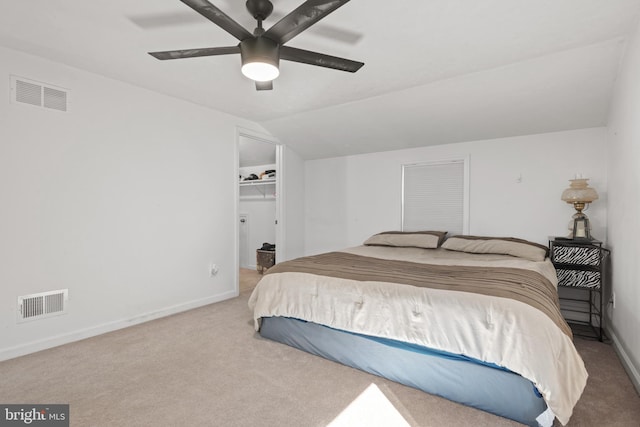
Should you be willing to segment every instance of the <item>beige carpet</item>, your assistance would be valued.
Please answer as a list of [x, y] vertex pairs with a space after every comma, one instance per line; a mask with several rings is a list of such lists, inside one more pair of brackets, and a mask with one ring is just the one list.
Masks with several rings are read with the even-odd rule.
[[247, 291], [252, 290], [261, 278], [262, 274], [252, 269], [239, 268], [239, 289], [241, 293]]
[[[513, 426], [517, 423], [473, 409], [355, 370], [262, 338], [255, 334], [247, 304], [249, 290], [237, 298], [78, 342], [0, 363], [0, 403], [70, 403], [71, 426], [327, 426], [336, 418], [350, 421], [333, 424], [353, 426], [353, 418], [340, 413], [352, 402], [362, 405], [365, 396], [382, 397], [387, 403], [364, 407], [376, 419], [398, 419], [378, 417], [375, 411], [394, 409], [410, 426]], [[576, 344], [584, 358], [590, 376], [587, 388], [576, 408], [569, 426], [639, 426], [640, 400], [610, 346], [599, 342], [578, 340]], [[370, 384], [375, 384], [381, 393], [371, 390]]]

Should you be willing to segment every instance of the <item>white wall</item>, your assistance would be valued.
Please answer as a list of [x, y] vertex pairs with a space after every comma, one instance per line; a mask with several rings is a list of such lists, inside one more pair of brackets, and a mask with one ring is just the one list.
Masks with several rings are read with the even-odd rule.
[[609, 134], [608, 162], [609, 166], [608, 188], [609, 198], [608, 214], [609, 245], [612, 251], [612, 290], [615, 294], [616, 307], [609, 310], [611, 321], [609, 329], [626, 366], [634, 381], [637, 389], [640, 390], [640, 250], [638, 242], [640, 231], [640, 144], [640, 66], [640, 25], [628, 47], [617, 83], [608, 126]]
[[[237, 126], [258, 128], [250, 122], [53, 62], [0, 47], [0, 139], [0, 360], [185, 309], [237, 295], [237, 274], [234, 255], [235, 239], [235, 139]], [[9, 75], [13, 74], [70, 89], [70, 108], [67, 113], [9, 103]], [[17, 296], [61, 288], [69, 288], [69, 314], [21, 324], [16, 323]], [[219, 266], [219, 275], [209, 278], [209, 265], [213, 262]]]
[[[560, 200], [561, 193], [569, 184], [568, 180], [578, 173], [590, 178], [590, 183], [600, 193], [600, 199], [591, 205], [588, 214], [591, 220], [595, 237], [606, 240], [606, 207], [607, 195], [606, 154], [606, 128], [594, 128], [579, 130], [427, 147], [311, 161], [306, 162], [305, 186], [306, 192], [305, 254], [310, 254], [362, 244], [367, 237], [380, 231], [401, 229], [401, 164], [470, 156], [470, 234], [518, 237], [545, 244], [549, 235], [567, 235], [567, 223], [574, 212], [573, 208]], [[516, 182], [521, 175], [521, 183]]]
[[284, 226], [284, 239], [286, 243], [285, 248], [278, 248], [277, 262], [283, 261], [299, 257], [304, 255], [305, 229], [305, 211], [304, 207], [305, 193], [305, 163], [298, 155], [295, 151], [286, 146], [284, 146], [283, 161], [284, 165], [282, 177], [284, 201], [283, 211], [281, 215]]
[[[327, 159], [308, 161], [305, 164], [305, 255], [329, 251], [349, 246], [349, 238], [348, 234], [350, 219], [348, 215], [347, 197], [349, 193], [347, 189], [348, 179], [348, 165], [350, 157], [340, 157]], [[364, 200], [365, 204], [370, 205], [371, 200]], [[381, 209], [387, 206], [381, 205]]]

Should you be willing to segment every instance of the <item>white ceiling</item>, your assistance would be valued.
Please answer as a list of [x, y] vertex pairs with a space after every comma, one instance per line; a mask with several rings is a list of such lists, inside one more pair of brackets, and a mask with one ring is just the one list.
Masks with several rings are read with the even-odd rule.
[[[272, 92], [256, 92], [253, 83], [241, 75], [239, 55], [159, 61], [145, 53], [149, 51], [236, 45], [236, 39], [177, 0], [29, 0], [3, 0], [0, 4], [0, 45], [38, 55], [255, 121], [306, 159], [311, 159], [472, 140], [538, 133], [606, 125], [609, 101], [627, 36], [635, 29], [640, 9], [640, 0], [405, 0], [401, 1], [353, 0], [292, 40], [287, 45], [365, 62], [365, 66], [355, 74], [284, 61]], [[255, 22], [244, 8], [244, 0], [210, 0], [252, 32]], [[295, 8], [303, 0], [273, 0], [277, 19]], [[276, 20], [264, 22], [268, 29]]]

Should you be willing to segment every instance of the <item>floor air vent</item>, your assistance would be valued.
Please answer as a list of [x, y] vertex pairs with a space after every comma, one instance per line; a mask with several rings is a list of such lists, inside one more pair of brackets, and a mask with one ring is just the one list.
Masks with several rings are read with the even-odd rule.
[[60, 315], [66, 313], [68, 296], [68, 289], [45, 292], [18, 297], [18, 322], [22, 322], [50, 317]]
[[27, 104], [66, 112], [68, 105], [68, 91], [51, 85], [15, 76], [11, 76], [11, 84], [12, 102], [16, 103]]

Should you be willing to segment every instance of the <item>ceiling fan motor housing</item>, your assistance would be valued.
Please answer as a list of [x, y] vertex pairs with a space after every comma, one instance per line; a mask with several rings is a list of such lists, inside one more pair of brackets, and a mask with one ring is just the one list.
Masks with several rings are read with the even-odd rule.
[[248, 11], [256, 20], [261, 21], [265, 20], [273, 11], [273, 4], [268, 0], [247, 0], [245, 4]]
[[[243, 69], [243, 74], [248, 75], [244, 71], [245, 66], [250, 66], [250, 64], [259, 63], [272, 65], [277, 71], [279, 68], [279, 44], [266, 37], [256, 37], [243, 40], [240, 44], [241, 54], [241, 58]], [[257, 81], [269, 81], [274, 79], [275, 77], [261, 79], [249, 77]]]

